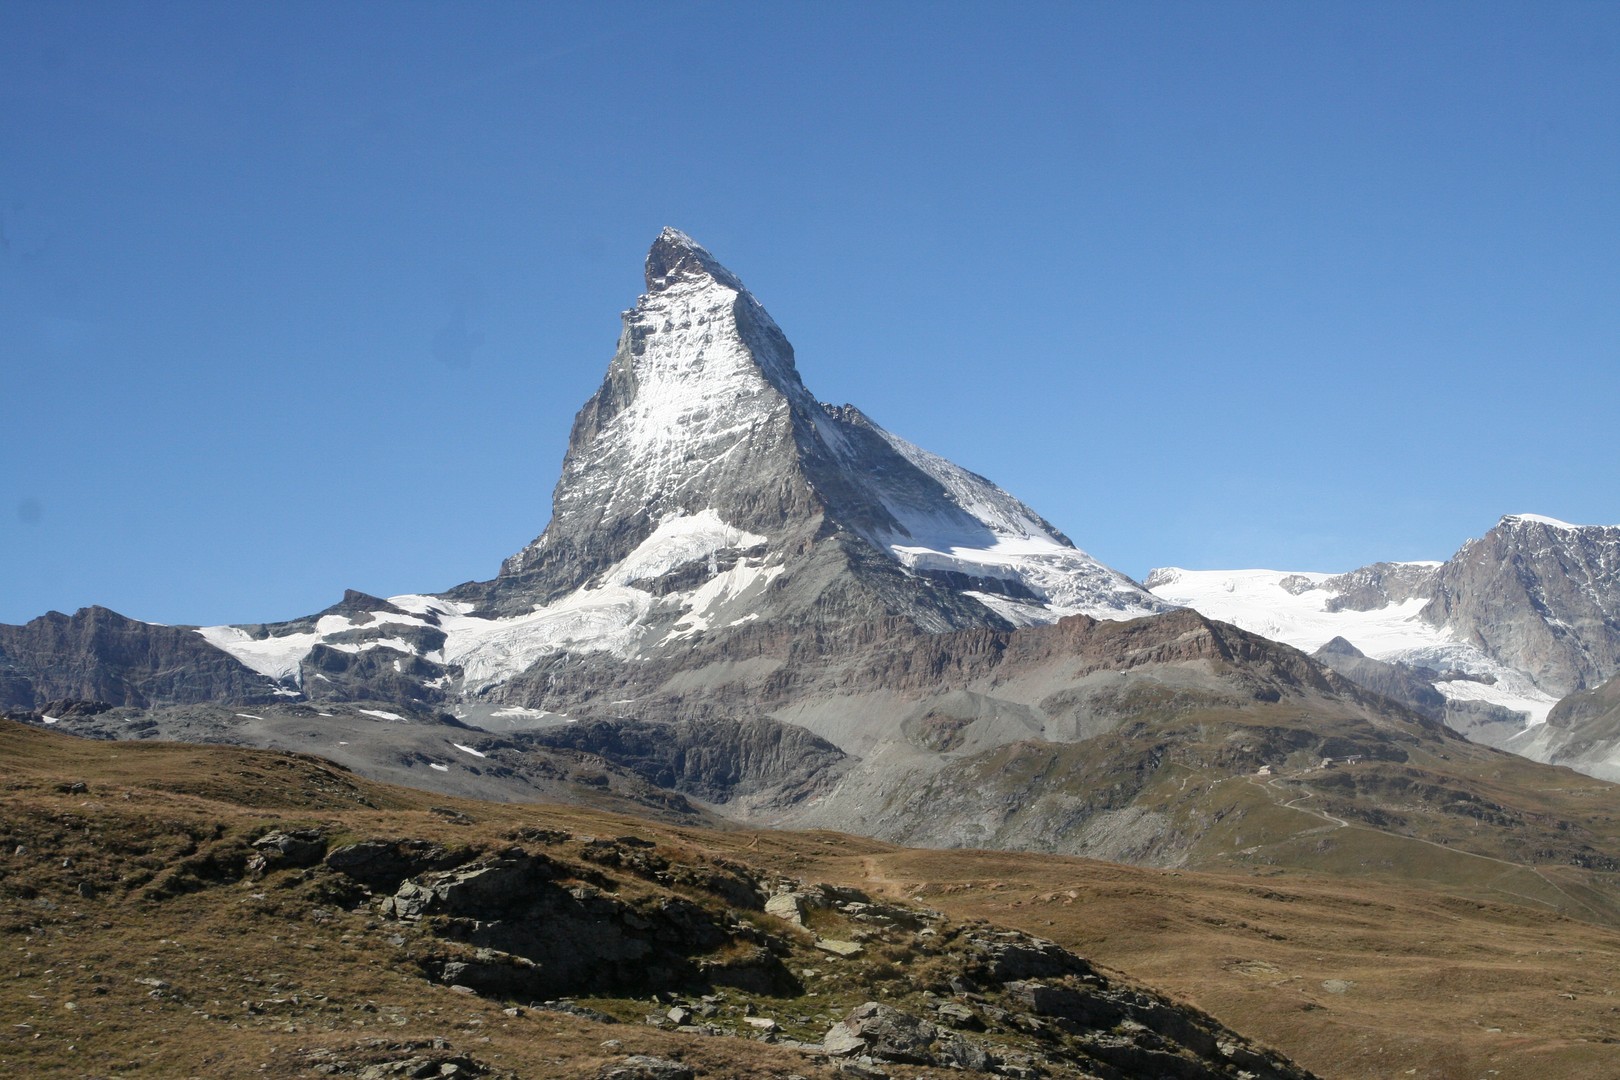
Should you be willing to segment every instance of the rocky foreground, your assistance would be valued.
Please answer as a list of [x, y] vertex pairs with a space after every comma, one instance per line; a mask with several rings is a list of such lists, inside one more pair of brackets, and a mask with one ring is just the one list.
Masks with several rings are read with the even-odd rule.
[[[1193, 1008], [1128, 984], [1047, 939], [804, 878], [760, 862], [715, 856], [678, 834], [598, 833], [578, 810], [573, 828], [520, 824], [525, 812], [507, 807], [486, 821], [480, 804], [433, 805], [304, 756], [147, 745], [121, 748], [130, 768], [118, 766], [119, 747], [102, 745], [110, 771], [79, 781], [29, 769], [6, 783], [0, 841], [0, 931], [17, 966], [0, 999], [14, 1039], [10, 1062], [31, 1076], [267, 1075], [656, 1078], [799, 1076], [914, 1077], [949, 1072], [1008, 1077], [1296, 1078], [1311, 1075]], [[33, 749], [60, 738], [9, 726], [1, 733]], [[174, 766], [174, 752], [206, 764], [203, 771]]]

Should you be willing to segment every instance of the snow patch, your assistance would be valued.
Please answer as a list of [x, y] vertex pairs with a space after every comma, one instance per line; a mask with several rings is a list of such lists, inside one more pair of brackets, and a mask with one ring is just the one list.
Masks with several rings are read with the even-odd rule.
[[407, 718], [399, 714], [384, 710], [362, 709], [356, 710], [362, 714], [385, 720], [399, 722], [406, 722]]
[[412, 644], [401, 638], [381, 638], [357, 643], [324, 642], [327, 648], [350, 654], [356, 654], [380, 648], [385, 648], [413, 655], [415, 651]]
[[694, 515], [679, 515], [665, 518], [648, 538], [604, 576], [608, 584], [628, 586], [637, 581], [657, 579], [680, 567], [708, 558], [728, 549], [745, 549], [765, 544], [767, 537], [729, 526], [721, 520], [717, 511], [711, 508]]
[[423, 616], [464, 615], [475, 609], [473, 604], [448, 600], [439, 597], [417, 594], [402, 594], [387, 598], [389, 604], [402, 610]]
[[714, 558], [721, 551], [753, 548], [766, 542], [766, 538], [726, 524], [712, 508], [695, 514], [666, 517], [638, 547], [603, 573], [600, 586], [587, 586], [523, 615], [492, 619], [463, 614], [442, 616], [440, 626], [446, 634], [443, 662], [463, 668], [463, 685], [474, 693], [505, 681], [547, 657], [563, 652], [606, 652], [626, 660], [642, 645], [655, 616], [675, 617], [675, 628], [659, 642], [691, 636], [721, 622], [729, 605], [757, 592], [782, 572], [782, 566], [764, 567], [758, 559], [741, 559], [724, 572], [717, 570], [698, 588], [657, 596], [634, 583], [657, 579], [682, 566]]
[[986, 479], [872, 424], [872, 429], [903, 457], [942, 487], [947, 498], [941, 502], [934, 494], [904, 491], [875, 479], [871, 486], [902, 531], [873, 538], [904, 566], [916, 573], [957, 573], [973, 578], [1019, 582], [1037, 601], [1033, 603], [1008, 598], [994, 604], [982, 598], [995, 592], [976, 589], [974, 597], [1019, 626], [1052, 621], [1078, 612], [1105, 619], [1130, 619], [1163, 610], [1141, 587], [1074, 546], [1024, 504]]
[[[688, 637], [710, 628], [712, 616], [725, 606], [756, 587], [762, 588], [782, 573], [784, 568], [778, 565], [770, 568], [740, 564], [727, 571], [719, 574], [691, 593], [686, 602], [689, 612], [666, 636], [665, 641]], [[732, 620], [732, 625], [745, 620]]]
[[1499, 525], [1509, 525], [1521, 522], [1540, 524], [1563, 530], [1577, 530], [1583, 527], [1547, 516], [1534, 514], [1512, 514], [1503, 516]]
[[641, 623], [655, 600], [649, 593], [621, 586], [607, 586], [600, 588], [584, 588], [526, 615], [493, 620], [464, 616], [446, 619], [442, 626], [447, 635], [444, 651], [447, 663], [462, 666], [465, 685], [484, 689], [523, 671], [545, 656], [571, 649], [581, 651], [607, 651], [622, 658], [628, 655], [644, 633]]
[[475, 757], [480, 758], [487, 758], [487, 754], [481, 752], [469, 746], [457, 743], [450, 744], [456, 749]]
[[251, 670], [280, 682], [298, 682], [299, 662], [321, 638], [321, 633], [298, 633], [257, 639], [237, 626], [199, 627], [196, 632], [212, 645], [230, 654]]
[[976, 600], [1016, 627], [1023, 627], [1048, 624], [1053, 621], [1053, 611], [1042, 605], [985, 592], [966, 590], [964, 595]]

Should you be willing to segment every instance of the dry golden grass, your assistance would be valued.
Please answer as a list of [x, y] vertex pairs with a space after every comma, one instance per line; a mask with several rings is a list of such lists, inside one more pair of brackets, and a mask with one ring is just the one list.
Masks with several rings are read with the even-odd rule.
[[1620, 932], [1524, 906], [1454, 897], [1438, 891], [1298, 874], [1259, 877], [1140, 869], [1080, 859], [998, 852], [952, 852], [891, 849], [812, 857], [800, 865], [809, 875], [921, 900], [957, 918], [982, 918], [1049, 937], [1077, 952], [1209, 1012], [1239, 1031], [1276, 1047], [1323, 1077], [1526, 1078], [1620, 1076]]

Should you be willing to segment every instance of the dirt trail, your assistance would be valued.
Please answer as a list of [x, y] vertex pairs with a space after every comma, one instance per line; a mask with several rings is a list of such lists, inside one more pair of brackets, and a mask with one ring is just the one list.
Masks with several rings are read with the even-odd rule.
[[890, 877], [884, 873], [878, 862], [878, 857], [869, 855], [860, 858], [862, 878], [867, 884], [891, 899], [907, 900], [915, 887], [915, 883], [909, 883]]

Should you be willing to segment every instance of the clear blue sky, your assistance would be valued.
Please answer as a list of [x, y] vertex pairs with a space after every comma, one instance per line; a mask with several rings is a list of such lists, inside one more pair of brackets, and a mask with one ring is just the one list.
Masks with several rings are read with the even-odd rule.
[[1154, 565], [1341, 570], [1379, 559], [1442, 558], [1507, 512], [1532, 511], [1583, 523], [1620, 522], [1620, 5], [1605, 3], [606, 4], [96, 4], [6, 0], [0, 22], [0, 622], [99, 603], [141, 619], [187, 623], [268, 621], [316, 611], [352, 587], [387, 595], [485, 578], [544, 526], [572, 415], [600, 382], [651, 240], [666, 223], [691, 232], [749, 284], [795, 343], [804, 380], [824, 400], [855, 403], [892, 431], [993, 478], [1108, 563], [1140, 578]]

